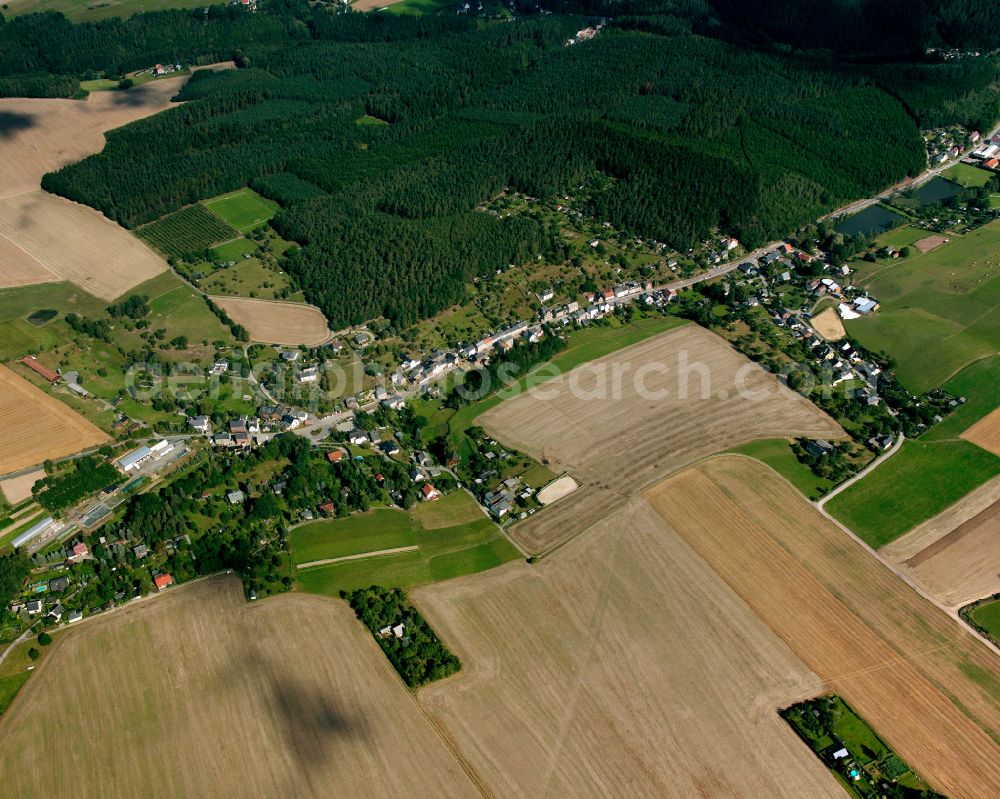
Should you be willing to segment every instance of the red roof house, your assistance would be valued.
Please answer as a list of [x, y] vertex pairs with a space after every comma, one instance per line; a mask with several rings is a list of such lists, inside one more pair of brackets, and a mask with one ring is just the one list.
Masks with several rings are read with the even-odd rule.
[[334, 463], [339, 463], [343, 456], [343, 452], [339, 450], [332, 450], [327, 453], [327, 458], [329, 462]]
[[50, 382], [54, 383], [59, 380], [59, 374], [45, 366], [33, 355], [22, 358], [22, 363], [37, 373]]
[[425, 483], [421, 489], [421, 493], [426, 501], [432, 501], [436, 500], [440, 497], [440, 493], [435, 489], [433, 485], [429, 483]]
[[161, 591], [174, 584], [174, 580], [169, 573], [162, 573], [155, 576], [153, 580], [157, 591]]

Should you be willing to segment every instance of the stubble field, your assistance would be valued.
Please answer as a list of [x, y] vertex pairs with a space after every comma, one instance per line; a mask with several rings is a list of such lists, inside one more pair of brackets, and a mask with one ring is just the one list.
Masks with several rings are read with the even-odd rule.
[[[472, 782], [423, 715], [375, 643], [343, 602], [289, 594], [257, 604], [246, 604], [236, 578], [215, 578], [93, 621], [60, 637], [45, 663], [0, 720], [0, 775], [5, 795], [97, 797], [400, 796], [479, 797]], [[45, 761], [44, 769], [26, 765]]]
[[18, 287], [57, 281], [58, 277], [25, 251], [6, 238], [0, 236], [0, 289]]
[[[555, 505], [512, 527], [512, 535], [526, 550], [535, 553], [548, 551], [655, 481], [697, 459], [760, 438], [803, 435], [830, 439], [843, 436], [840, 426], [809, 402], [730, 348], [726, 342], [702, 328], [691, 325], [669, 331], [588, 364], [496, 406], [477, 420], [496, 439], [545, 463], [554, 473], [569, 472], [582, 486]], [[617, 391], [615, 369], [622, 373]]]
[[329, 328], [326, 319], [318, 308], [302, 303], [277, 302], [246, 298], [214, 296], [210, 298], [237, 323], [245, 327], [253, 341], [292, 346], [304, 345], [313, 346], [323, 343], [329, 336]]
[[646, 495], [655, 509], [810, 667], [853, 706], [918, 773], [951, 799], [988, 799], [1000, 793], [1000, 661], [975, 637], [917, 594], [802, 499], [786, 482], [762, 465], [737, 457], [721, 457], [706, 462], [663, 482]]
[[974, 424], [961, 434], [962, 438], [997, 455], [1000, 455], [1000, 408], [998, 408]]
[[68, 280], [92, 295], [110, 301], [166, 270], [166, 263], [134, 236], [93, 209], [39, 190], [0, 200], [0, 243], [5, 239], [26, 253], [61, 280]]
[[0, 453], [0, 475], [38, 464], [47, 459], [63, 457], [104, 443], [108, 440], [107, 435], [70, 408], [34, 386], [6, 367], [0, 364], [0, 439], [3, 443]]
[[777, 714], [779, 708], [823, 691], [823, 684], [658, 517], [638, 496], [553, 555], [533, 566], [518, 561], [487, 573], [413, 590], [414, 600], [441, 638], [463, 659], [463, 672], [448, 681], [420, 689], [418, 700], [447, 732], [496, 797], [544, 797], [669, 796], [713, 799], [780, 798], [841, 799], [844, 795], [834, 779]]
[[32, 99], [20, 98], [0, 99], [0, 129], [3, 157], [0, 161], [0, 199], [38, 190], [42, 175], [102, 150], [105, 143], [104, 132], [171, 107], [170, 98], [178, 92], [185, 78], [175, 78], [155, 81], [125, 92], [94, 92], [84, 101], [64, 99]]
[[1000, 593], [1000, 478], [994, 478], [941, 513], [880, 550], [881, 555], [909, 574], [920, 586], [941, 602], [954, 608], [996, 593]]

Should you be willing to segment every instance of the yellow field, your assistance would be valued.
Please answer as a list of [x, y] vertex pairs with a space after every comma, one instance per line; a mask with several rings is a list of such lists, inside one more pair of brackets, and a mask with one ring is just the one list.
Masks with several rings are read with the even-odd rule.
[[326, 319], [318, 308], [302, 303], [292, 303], [233, 297], [213, 296], [212, 301], [222, 308], [237, 323], [245, 327], [253, 341], [292, 346], [304, 345], [314, 346], [326, 341], [330, 333]]
[[169, 108], [171, 97], [177, 93], [186, 78], [156, 80], [126, 92], [101, 92], [91, 94], [86, 101], [63, 99], [30, 99], [20, 98], [0, 99], [0, 114], [8, 120], [0, 153], [0, 199], [38, 190], [42, 175], [102, 150], [105, 143], [104, 132]]
[[944, 604], [957, 608], [974, 601], [1000, 592], [1000, 477], [979, 487], [957, 503], [880, 550], [880, 554], [903, 570], [925, 590]]
[[16, 504], [32, 496], [32, 488], [37, 481], [45, 477], [44, 469], [40, 468], [19, 476], [0, 480], [0, 491], [10, 504]]
[[846, 336], [846, 332], [841, 319], [835, 307], [829, 307], [814, 317], [809, 321], [813, 328], [820, 336], [829, 341], [838, 341]]
[[102, 444], [108, 440], [107, 435], [68, 407], [22, 378], [5, 366], [0, 365], [0, 475], [41, 463], [45, 460], [63, 457]]
[[806, 663], [852, 705], [923, 778], [952, 799], [995, 799], [1000, 791], [1000, 661], [979, 640], [917, 594], [813, 508], [789, 484], [762, 464], [740, 457], [720, 457], [684, 471], [646, 494], [654, 508]]
[[0, 235], [0, 289], [26, 286], [41, 283], [59, 281], [58, 277], [26, 252], [9, 240]]
[[961, 434], [961, 438], [971, 442], [995, 454], [1000, 455], [1000, 407], [971, 426]]
[[39, 190], [0, 200], [0, 242], [6, 239], [62, 280], [68, 280], [96, 297], [110, 301], [166, 270], [166, 263], [137, 238], [93, 209]]
[[779, 708], [824, 691], [824, 685], [637, 496], [592, 528], [535, 566], [518, 561], [485, 573], [413, 590], [414, 600], [439, 635], [463, 660], [463, 671], [447, 681], [420, 689], [418, 700], [439, 723], [496, 797], [664, 797], [720, 799], [844, 799], [833, 777], [777, 714]]
[[5, 797], [69, 796], [101, 799], [147, 797], [270, 797], [393, 796], [476, 797], [480, 795], [367, 632], [343, 602], [294, 594], [247, 605], [236, 577], [212, 579], [112, 613], [59, 636], [53, 650], [0, 721], [0, 779]]
[[494, 438], [543, 462], [554, 472], [569, 472], [582, 487], [512, 528], [512, 535], [529, 553], [545, 552], [592, 523], [632, 495], [696, 459], [755, 439], [804, 435], [826, 438], [842, 437], [841, 427], [809, 401], [781, 385], [775, 378], [734, 351], [725, 341], [700, 327], [688, 325], [657, 336], [590, 363], [505, 402], [479, 416], [479, 422]]

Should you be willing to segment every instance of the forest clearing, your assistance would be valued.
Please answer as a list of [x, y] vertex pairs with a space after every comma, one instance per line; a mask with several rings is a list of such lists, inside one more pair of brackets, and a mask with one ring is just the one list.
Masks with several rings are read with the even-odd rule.
[[[733, 350], [725, 341], [704, 329], [692, 325], [672, 330], [584, 365], [506, 401], [484, 413], [477, 421], [497, 440], [537, 459], [557, 473], [570, 472], [581, 487], [551, 507], [512, 527], [511, 534], [528, 552], [543, 553], [585, 528], [632, 495], [688, 463], [753, 439], [797, 435], [838, 439], [844, 433], [834, 421], [805, 398], [781, 385], [774, 377]], [[624, 375], [616, 384], [615, 369]]]
[[[372, 638], [343, 602], [300, 595], [286, 595], [247, 605], [236, 577], [216, 577], [112, 614], [61, 635], [47, 661], [0, 720], [0, 732], [6, 744], [0, 756], [0, 779], [11, 795], [32, 796], [51, 794], [85, 797], [186, 796], [330, 796], [333, 785], [341, 795], [476, 797], [479, 793], [413, 701]], [[45, 769], [24, 768], [24, 764], [54, 750], [63, 753]]]
[[1000, 794], [1000, 667], [994, 654], [974, 636], [920, 596], [800, 497], [785, 481], [764, 466], [740, 457], [726, 456], [707, 461], [663, 482], [645, 495], [656, 510], [752, 608], [835, 692], [851, 704], [916, 772], [952, 799], [986, 799]]
[[110, 301], [166, 270], [166, 263], [134, 236], [93, 209], [39, 190], [0, 200], [0, 242], [7, 240], [55, 275], [55, 280], [68, 280], [92, 295]]
[[41, 463], [45, 460], [63, 457], [102, 444], [108, 440], [106, 434], [67, 406], [33, 385], [5, 366], [0, 365], [0, 439], [5, 443], [0, 452], [0, 475]]
[[422, 688], [417, 698], [450, 736], [496, 797], [710, 796], [714, 799], [744, 799], [748, 796], [824, 799], [844, 796], [833, 777], [778, 715], [778, 708], [823, 692], [823, 684], [650, 508], [641, 497], [635, 497], [551, 556], [534, 565], [512, 563], [488, 572], [413, 590], [410, 595], [433, 628], [464, 663], [457, 677]]
[[220, 307], [237, 323], [245, 327], [253, 341], [291, 346], [305, 345], [315, 346], [326, 341], [330, 333], [326, 318], [318, 308], [304, 303], [279, 302], [247, 298], [212, 296], [212, 301]]

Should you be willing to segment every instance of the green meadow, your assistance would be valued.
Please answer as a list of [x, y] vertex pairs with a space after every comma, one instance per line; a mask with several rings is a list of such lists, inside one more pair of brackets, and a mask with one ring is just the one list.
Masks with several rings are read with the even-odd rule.
[[833, 487], [833, 483], [814, 474], [810, 468], [799, 460], [791, 448], [791, 443], [786, 439], [761, 439], [730, 450], [729, 453], [744, 455], [763, 462], [781, 475], [805, 496], [811, 500], [817, 499]]
[[490, 520], [485, 517], [473, 499], [461, 489], [434, 502], [420, 502], [411, 510], [377, 509], [342, 519], [319, 521], [297, 527], [290, 533], [290, 546], [294, 565], [320, 560], [346, 557], [405, 547], [417, 547], [410, 551], [388, 555], [379, 555], [297, 570], [295, 577], [298, 588], [309, 592], [336, 596], [340, 591], [376, 585], [405, 588], [485, 570], [519, 557], [519, 553]]
[[936, 515], [980, 485], [1000, 473], [1000, 458], [966, 441], [956, 440], [933, 442], [906, 440], [899, 451], [863, 478], [829, 501], [825, 506], [827, 511], [874, 548], [886, 545], [919, 524]]
[[984, 186], [991, 180], [993, 173], [989, 170], [980, 168], [964, 163], [959, 163], [942, 173], [944, 177], [964, 187], [968, 188], [972, 187], [976, 188]]
[[246, 233], [273, 218], [279, 209], [278, 204], [261, 196], [248, 188], [240, 190], [211, 199], [203, 201], [202, 205], [231, 226], [242, 233]]
[[953, 237], [950, 242], [933, 251], [890, 263], [855, 263], [859, 270], [854, 282], [865, 287], [882, 305], [878, 312], [846, 324], [848, 333], [868, 349], [886, 352], [896, 360], [898, 379], [914, 393], [922, 393], [945, 382], [973, 361], [1000, 352], [1000, 220], [961, 237]]

